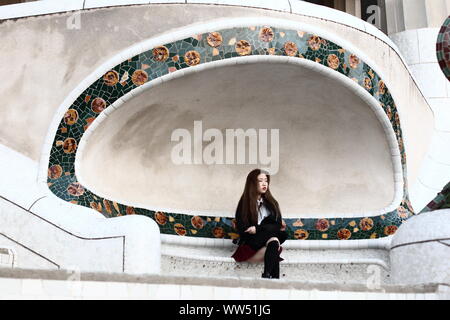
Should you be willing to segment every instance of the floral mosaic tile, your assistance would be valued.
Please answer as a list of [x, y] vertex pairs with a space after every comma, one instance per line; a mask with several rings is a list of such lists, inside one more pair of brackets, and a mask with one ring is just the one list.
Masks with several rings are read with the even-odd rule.
[[157, 47], [141, 53], [117, 65], [89, 86], [73, 103], [66, 112], [57, 129], [51, 151], [48, 169], [48, 186], [54, 194], [66, 201], [95, 209], [107, 217], [137, 214], [148, 216], [158, 223], [161, 233], [186, 236], [234, 239], [238, 237], [233, 218], [223, 217], [194, 216], [173, 212], [163, 212], [128, 206], [97, 196], [78, 182], [74, 167], [75, 155], [80, 141], [89, 126], [100, 113], [122, 96], [147, 82], [174, 71], [213, 61], [252, 55], [270, 55], [287, 56], [310, 60], [330, 68], [352, 79], [374, 97], [386, 113], [394, 130], [400, 149], [404, 180], [404, 197], [397, 209], [384, 215], [372, 217], [320, 219], [309, 218], [301, 219], [285, 219], [289, 239], [309, 240], [358, 239], [370, 239], [383, 237], [393, 234], [405, 219], [414, 214], [408, 198], [406, 175], [406, 156], [404, 148], [400, 121], [394, 101], [384, 82], [375, 71], [355, 54], [328, 40], [307, 32], [263, 26], [255, 26], [220, 30], [196, 35]]
[[450, 15], [445, 21], [440, 30], [438, 36], [436, 45], [436, 49], [437, 59], [440, 66], [445, 76], [450, 80]]
[[428, 205], [419, 212], [421, 213], [436, 210], [450, 208], [450, 182], [441, 190], [443, 191], [439, 192], [435, 198], [427, 204]]

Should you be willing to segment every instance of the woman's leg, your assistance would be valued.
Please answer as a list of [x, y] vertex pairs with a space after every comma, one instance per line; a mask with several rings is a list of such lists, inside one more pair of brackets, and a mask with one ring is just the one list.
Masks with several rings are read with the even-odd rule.
[[279, 278], [279, 246], [280, 246], [278, 238], [272, 236], [267, 242], [266, 246], [266, 250], [264, 258], [264, 272], [262, 276], [265, 278], [271, 277], [272, 278]]
[[246, 261], [246, 262], [255, 263], [259, 263], [264, 261], [265, 251], [266, 251], [266, 247], [263, 247], [257, 251], [254, 256], [253, 256], [247, 260]]

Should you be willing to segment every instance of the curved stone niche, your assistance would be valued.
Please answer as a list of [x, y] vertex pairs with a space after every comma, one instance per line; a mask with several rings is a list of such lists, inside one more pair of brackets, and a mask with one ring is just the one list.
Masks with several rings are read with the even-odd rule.
[[[268, 167], [272, 176], [270, 189], [281, 205], [283, 218], [298, 218], [300, 213], [308, 213], [308, 218], [339, 217], [353, 217], [356, 211], [386, 213], [395, 198], [399, 199], [401, 195], [396, 195], [393, 164], [390, 143], [382, 124], [366, 101], [336, 78], [324, 77], [323, 73], [302, 64], [283, 63], [272, 56], [271, 62], [249, 62], [237, 65], [228, 65], [187, 74], [148, 89], [119, 106], [115, 105], [103, 120], [99, 119], [86, 132], [77, 149], [75, 168], [79, 182], [85, 187], [100, 196], [146, 208], [170, 208], [171, 212], [189, 213], [183, 211], [188, 209], [198, 215], [215, 216], [233, 213], [248, 173], [255, 167]], [[180, 157], [178, 147], [188, 149]], [[271, 141], [277, 142], [277, 147], [270, 149]], [[235, 157], [238, 145], [241, 157]], [[170, 141], [173, 136], [180, 140]]]
[[413, 213], [408, 197], [406, 178], [406, 159], [399, 117], [392, 97], [384, 82], [374, 70], [356, 55], [333, 42], [308, 32], [263, 26], [255, 26], [220, 30], [198, 34], [153, 48], [118, 64], [89, 86], [68, 108], [58, 127], [50, 154], [48, 174], [48, 186], [59, 197], [72, 203], [94, 208], [108, 217], [112, 217], [131, 214], [143, 214], [157, 221], [162, 233], [197, 237], [234, 238], [238, 236], [233, 226], [233, 218], [222, 216], [211, 216], [188, 214], [164, 210], [152, 210], [117, 202], [94, 193], [78, 181], [75, 170], [75, 161], [77, 149], [84, 134], [92, 122], [106, 109], [128, 93], [150, 81], [157, 79], [172, 72], [205, 64], [215, 61], [252, 56], [286, 56], [292, 59], [303, 59], [319, 64], [352, 80], [375, 99], [390, 121], [401, 156], [403, 196], [394, 210], [381, 215], [371, 216], [324, 218], [300, 218], [301, 214], [294, 218], [286, 218], [287, 230], [290, 239], [311, 239], [315, 240], [348, 239], [364, 239], [384, 237], [395, 233], [399, 225]]

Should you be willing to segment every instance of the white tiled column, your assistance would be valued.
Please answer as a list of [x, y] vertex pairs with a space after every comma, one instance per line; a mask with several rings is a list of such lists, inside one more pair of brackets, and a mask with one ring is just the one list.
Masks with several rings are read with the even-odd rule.
[[[435, 130], [432, 143], [428, 153], [424, 160], [418, 179], [415, 184], [410, 185], [410, 193], [412, 205], [416, 211], [420, 211], [425, 206], [429, 203], [450, 179], [450, 81], [448, 81], [441, 70], [437, 61], [436, 52], [436, 44], [439, 28], [423, 28], [409, 30], [397, 33], [390, 36], [394, 43], [398, 46], [410, 68], [423, 94], [427, 100], [435, 116]], [[419, 126], [416, 130], [420, 130]]]

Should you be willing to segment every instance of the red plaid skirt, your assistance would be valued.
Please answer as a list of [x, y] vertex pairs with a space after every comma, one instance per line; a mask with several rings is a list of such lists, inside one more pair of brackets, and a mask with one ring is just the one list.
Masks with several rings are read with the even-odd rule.
[[[236, 262], [242, 262], [246, 261], [255, 255], [257, 251], [256, 251], [246, 244], [240, 244], [232, 256], [234, 258]], [[283, 248], [280, 245], [279, 250], [279, 254], [281, 254]], [[283, 261], [284, 259], [279, 256], [279, 261]]]

